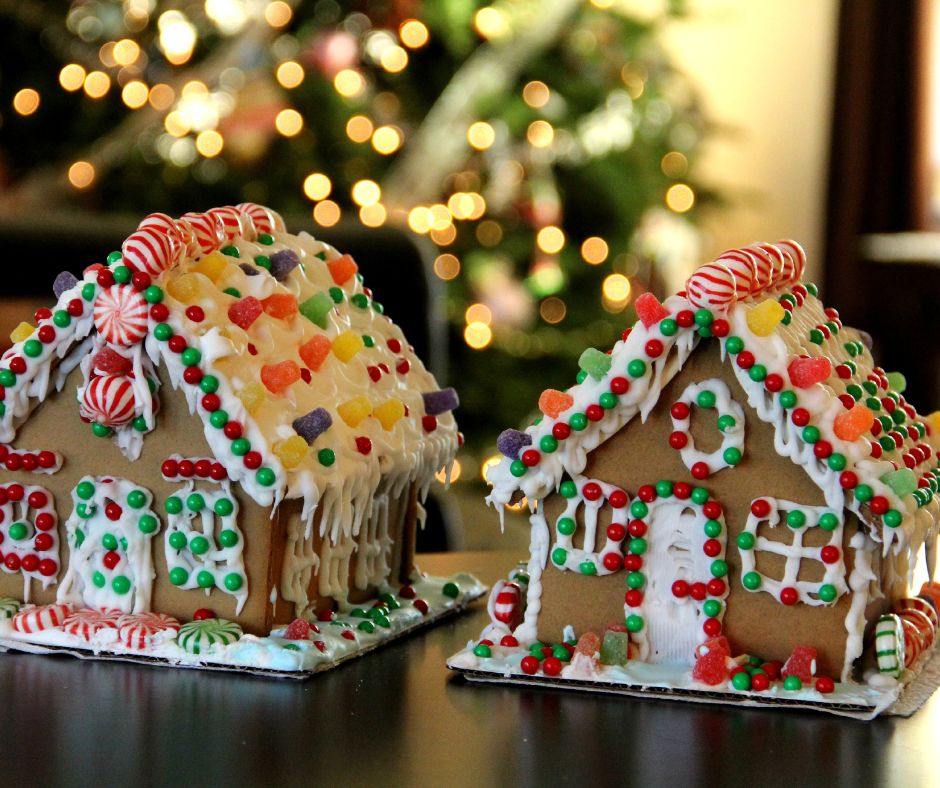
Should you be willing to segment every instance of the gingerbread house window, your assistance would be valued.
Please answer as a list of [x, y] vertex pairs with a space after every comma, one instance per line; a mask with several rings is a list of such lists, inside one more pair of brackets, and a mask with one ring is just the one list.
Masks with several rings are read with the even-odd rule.
[[238, 526], [238, 504], [227, 485], [220, 487], [208, 487], [189, 484], [165, 501], [168, 518], [164, 541], [166, 559], [170, 582], [175, 586], [186, 590], [201, 589], [208, 595], [214, 589], [233, 595], [237, 601], [236, 613], [240, 611], [248, 594], [248, 584], [243, 560], [244, 538]]
[[24, 586], [24, 601], [30, 601], [31, 580], [36, 580], [45, 588], [54, 582], [60, 568], [59, 547], [56, 524], [57, 520], [52, 492], [41, 486], [10, 483], [0, 487], [0, 569], [7, 574], [22, 573]]
[[812, 605], [831, 604], [847, 591], [843, 550], [843, 521], [841, 513], [827, 507], [811, 506], [768, 497], [753, 500], [745, 529], [738, 535], [737, 542], [742, 564], [741, 584], [749, 591], [770, 593], [783, 604], [792, 605], [800, 602]]
[[[673, 430], [669, 438], [670, 446], [679, 451], [683, 463], [697, 480], [704, 479], [716, 472], [739, 464], [743, 457], [745, 438], [745, 416], [743, 408], [733, 399], [729, 388], [725, 382], [719, 379], [709, 379], [689, 384], [670, 408]], [[714, 421], [714, 428], [720, 437], [720, 446], [713, 451], [707, 452], [696, 447], [691, 428], [693, 409], [697, 409], [702, 416], [710, 414]]]
[[360, 529], [358, 540], [355, 581], [356, 586], [361, 589], [380, 585], [387, 576], [390, 570], [389, 562], [392, 545], [392, 540], [389, 534], [389, 514], [388, 497], [374, 500], [372, 514]]
[[575, 571], [588, 576], [608, 575], [623, 569], [623, 544], [628, 534], [629, 512], [629, 498], [625, 492], [616, 486], [599, 480], [578, 478], [565, 480], [558, 489], [566, 501], [565, 510], [555, 521], [554, 544], [551, 554], [551, 562], [558, 569]]

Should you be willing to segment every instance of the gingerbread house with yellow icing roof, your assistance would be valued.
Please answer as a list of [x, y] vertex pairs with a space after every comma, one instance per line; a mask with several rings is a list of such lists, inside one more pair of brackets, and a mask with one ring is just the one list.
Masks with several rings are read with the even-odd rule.
[[174, 220], [160, 213], [148, 216], [107, 262], [86, 268], [81, 278], [63, 272], [55, 282], [56, 306], [36, 312], [36, 324], [20, 324], [0, 362], [0, 639], [7, 647], [126, 657], [145, 655], [171, 663], [242, 667], [294, 674], [317, 670], [460, 606], [481, 589], [472, 578], [426, 579], [414, 567], [415, 531], [423, 519], [422, 503], [436, 472], [451, 463], [460, 439], [452, 412], [458, 403], [454, 390], [440, 388], [364, 283], [354, 260], [305, 233], [290, 234], [275, 211], [244, 203]]
[[894, 701], [902, 679], [924, 662], [938, 623], [933, 605], [908, 590], [915, 564], [925, 557], [932, 573], [939, 516], [936, 421], [921, 417], [903, 395], [903, 375], [886, 373], [872, 360], [868, 336], [842, 325], [836, 310], [823, 306], [813, 285], [801, 283], [805, 254], [793, 241], [737, 249], [695, 272], [684, 291], [661, 302], [646, 293], [635, 303], [639, 320], [608, 353], [588, 348], [581, 357], [577, 382], [565, 391], [545, 391], [538, 404], [543, 415], [524, 431], [506, 430], [497, 445], [505, 457], [488, 472], [489, 502], [500, 508], [524, 500], [531, 512], [531, 554], [526, 566], [495, 587], [490, 602], [491, 623], [480, 640], [452, 659], [450, 665], [482, 679], [547, 680], [633, 691], [721, 692], [740, 700], [831, 704], [870, 710]]

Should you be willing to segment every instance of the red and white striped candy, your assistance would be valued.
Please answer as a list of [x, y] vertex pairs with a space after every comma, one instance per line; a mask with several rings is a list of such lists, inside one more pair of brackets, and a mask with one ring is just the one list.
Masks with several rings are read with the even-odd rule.
[[133, 649], [142, 650], [153, 644], [154, 640], [162, 633], [169, 631], [178, 631], [180, 627], [179, 622], [171, 616], [161, 613], [148, 612], [137, 614], [127, 614], [120, 616], [117, 622], [119, 628], [118, 639], [126, 646]]
[[283, 220], [278, 213], [266, 207], [254, 203], [246, 202], [235, 206], [238, 211], [244, 216], [248, 217], [255, 229], [256, 233], [272, 233], [276, 231], [283, 231], [285, 227]]
[[[226, 243], [230, 243], [236, 238], [244, 234], [242, 214], [235, 207], [226, 206], [208, 210], [206, 214], [213, 218], [219, 226], [219, 230]], [[250, 223], [244, 222], [245, 226]]]
[[924, 640], [923, 633], [918, 629], [917, 625], [907, 618], [902, 617], [901, 621], [904, 638], [905, 656], [905, 667], [909, 668], [916, 662], [927, 646]]
[[907, 608], [900, 611], [898, 614], [901, 619], [911, 621], [921, 631], [925, 646], [925, 648], [929, 648], [933, 643], [935, 637], [936, 631], [932, 622], [926, 614], [913, 608]]
[[504, 623], [511, 629], [515, 629], [522, 621], [522, 594], [520, 586], [513, 581], [498, 583], [494, 588], [492, 599], [492, 615], [495, 620]]
[[795, 241], [783, 241], [777, 244], [757, 244], [723, 253], [716, 261], [701, 266], [686, 282], [686, 296], [693, 306], [725, 312], [739, 300], [745, 300], [792, 285], [801, 278], [805, 267], [805, 253]]
[[132, 381], [128, 376], [106, 375], [92, 378], [85, 387], [80, 410], [82, 416], [100, 424], [113, 427], [121, 426], [131, 421], [134, 416], [135, 400]]
[[122, 246], [123, 263], [133, 270], [145, 272], [152, 276], [156, 276], [171, 267], [178, 257], [180, 248], [179, 243], [168, 235], [166, 231], [153, 226], [148, 226], [136, 231], [127, 238]]
[[65, 618], [62, 625], [63, 630], [67, 633], [89, 640], [101, 629], [118, 629], [118, 618], [123, 614], [118, 610], [102, 610], [89, 608], [74, 611]]
[[93, 317], [96, 329], [107, 341], [117, 345], [130, 346], [139, 343], [147, 334], [148, 306], [142, 295], [129, 286], [119, 286], [115, 285], [100, 292], [94, 304]]
[[36, 633], [48, 629], [60, 627], [71, 611], [69, 605], [56, 603], [46, 605], [25, 607], [13, 616], [12, 625], [14, 630], [27, 634]]
[[925, 599], [918, 597], [912, 598], [903, 598], [894, 603], [893, 608], [894, 612], [900, 614], [903, 610], [913, 609], [918, 611], [927, 616], [933, 626], [935, 632], [940, 626], [940, 620], [934, 607]]
[[207, 254], [219, 248], [222, 244], [224, 239], [221, 233], [221, 229], [215, 218], [206, 213], [198, 213], [190, 212], [181, 217], [179, 221], [188, 225], [194, 237], [197, 246], [200, 252]]

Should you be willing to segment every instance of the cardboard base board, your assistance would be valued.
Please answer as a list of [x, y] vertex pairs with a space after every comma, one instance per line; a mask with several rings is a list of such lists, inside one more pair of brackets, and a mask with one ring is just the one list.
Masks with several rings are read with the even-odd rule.
[[[232, 644], [210, 648], [206, 654], [194, 655], [184, 651], [175, 643], [175, 633], [170, 633], [166, 640], [140, 651], [127, 648], [117, 640], [117, 631], [112, 629], [90, 643], [59, 628], [28, 634], [15, 631], [10, 620], [0, 621], [0, 652], [13, 651], [46, 655], [63, 655], [83, 659], [125, 662], [151, 666], [233, 672], [275, 678], [306, 679], [370, 652], [389, 643], [427, 628], [466, 609], [469, 604], [486, 593], [486, 589], [473, 575], [462, 574], [449, 578], [424, 577], [413, 584], [421, 598], [428, 602], [428, 611], [423, 615], [412, 605], [389, 611], [388, 626], [372, 625], [372, 632], [358, 628], [367, 618], [349, 615], [339, 616], [334, 623], [317, 623], [321, 631], [303, 642], [286, 639], [282, 628], [263, 638], [247, 635]], [[442, 592], [447, 583], [456, 583], [460, 593], [454, 598]], [[351, 633], [351, 638], [343, 637], [343, 633]]]

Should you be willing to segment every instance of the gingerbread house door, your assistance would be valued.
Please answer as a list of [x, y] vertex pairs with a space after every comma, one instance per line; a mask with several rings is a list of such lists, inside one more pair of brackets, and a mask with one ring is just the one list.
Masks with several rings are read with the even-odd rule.
[[690, 589], [709, 575], [709, 559], [703, 552], [704, 533], [702, 515], [684, 502], [670, 501], [651, 508], [649, 513], [648, 552], [646, 559], [647, 585], [643, 608], [649, 649], [647, 658], [650, 662], [691, 664], [694, 660], [694, 649], [702, 640], [702, 627], [704, 619], [699, 603], [688, 593], [676, 595], [675, 588]]

